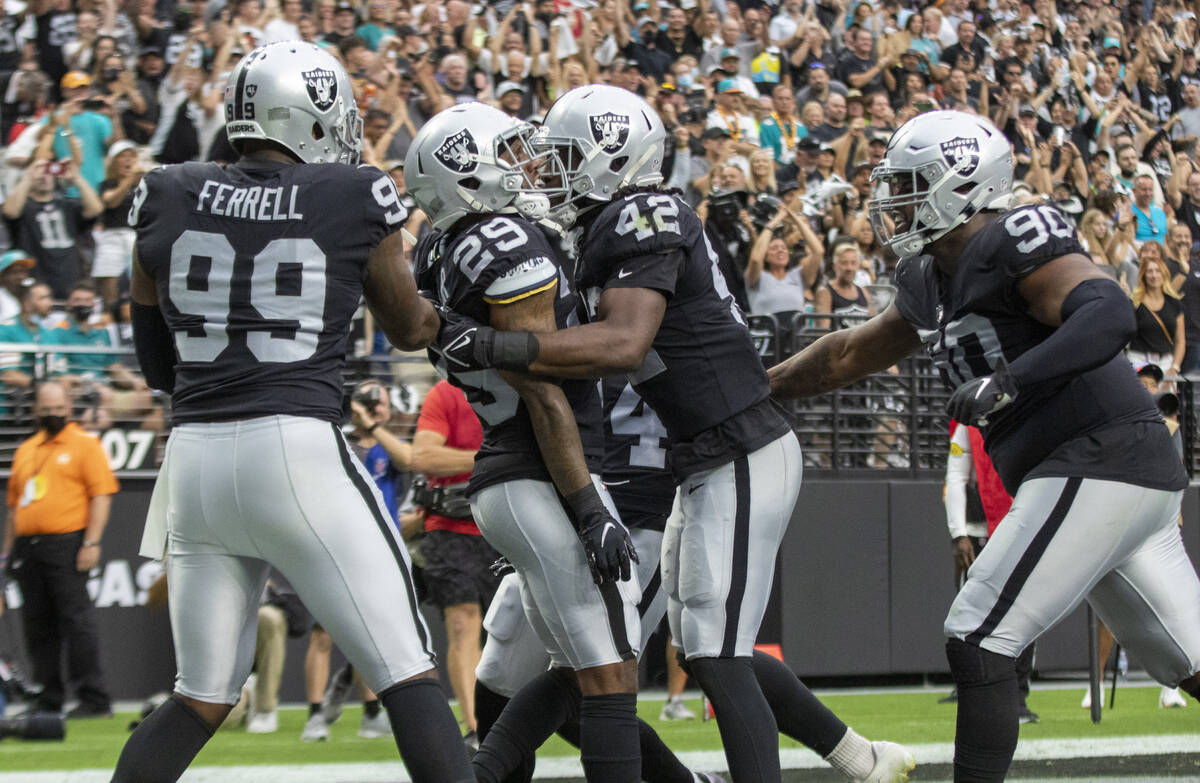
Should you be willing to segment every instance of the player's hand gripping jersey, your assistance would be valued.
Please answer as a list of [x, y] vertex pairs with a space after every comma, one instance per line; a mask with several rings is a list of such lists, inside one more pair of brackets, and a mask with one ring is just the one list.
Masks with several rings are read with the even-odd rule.
[[173, 334], [178, 358], [173, 403], [173, 421], [184, 423], [284, 414], [342, 421], [342, 369], [351, 320], [359, 305], [369, 252], [386, 236], [398, 230], [407, 214], [389, 177], [373, 167], [331, 163], [300, 166], [246, 159], [230, 166], [195, 162], [150, 171], [136, 192], [128, 223], [138, 230], [137, 261], [155, 281], [162, 313]]
[[[1005, 213], [970, 238], [952, 278], [946, 279], [931, 256], [920, 256], [902, 263], [897, 271], [896, 308], [917, 331], [945, 382], [951, 388], [998, 371], [1002, 357], [1008, 364], [1049, 337], [1056, 330], [1032, 318], [1016, 287], [1024, 277], [1058, 257], [1085, 253], [1070, 225], [1054, 205], [1023, 206]], [[1157, 409], [1138, 381], [1125, 357], [1119, 354], [1101, 366], [1075, 376], [1062, 376], [1022, 387], [1014, 402], [992, 414], [983, 430], [987, 451], [1010, 494], [1026, 477], [1080, 475], [1080, 465], [1089, 465], [1086, 475], [1165, 489], [1179, 489], [1187, 483], [1180, 464], [1172, 453]]]

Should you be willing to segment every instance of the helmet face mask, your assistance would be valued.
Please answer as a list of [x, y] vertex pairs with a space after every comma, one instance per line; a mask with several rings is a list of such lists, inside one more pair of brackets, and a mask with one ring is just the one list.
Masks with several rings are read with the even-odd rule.
[[1010, 143], [989, 120], [958, 111], [936, 111], [921, 114], [905, 123], [891, 136], [884, 158], [871, 174], [874, 189], [868, 211], [872, 227], [879, 241], [903, 259], [918, 255], [934, 242], [983, 210], [1008, 208], [1013, 178], [1013, 158]]
[[515, 213], [534, 221], [543, 219], [549, 211], [549, 201], [538, 185], [539, 174], [552, 158], [551, 152], [537, 150], [533, 142], [534, 127], [485, 104], [471, 103], [453, 107], [438, 114], [422, 127], [410, 147], [405, 166], [406, 188], [430, 218], [435, 228], [444, 229], [468, 214]]

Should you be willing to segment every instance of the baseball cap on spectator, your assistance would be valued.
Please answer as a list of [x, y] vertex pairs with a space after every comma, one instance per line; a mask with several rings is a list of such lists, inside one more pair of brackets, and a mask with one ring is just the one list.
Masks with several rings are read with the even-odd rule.
[[697, 5], [696, 0], [680, 0], [679, 7], [683, 10], [690, 10], [696, 8]]
[[162, 57], [163, 55], [162, 49], [158, 46], [154, 45], [149, 45], [141, 48], [138, 53], [137, 57], [153, 56]]
[[390, 172], [398, 168], [403, 170], [405, 163], [404, 159], [396, 159], [388, 160], [383, 163], [382, 169], [386, 172]]
[[824, 153], [835, 154], [833, 147], [827, 143], [820, 143], [818, 149], [819, 153]]
[[812, 61], [808, 67], [812, 70], [820, 69], [823, 70], [825, 69], [825, 64], [820, 61]]
[[1036, 116], [1036, 111], [1031, 105], [1027, 104], [1022, 104], [1019, 109], [1018, 115], [1022, 117], [1027, 116]]
[[18, 249], [12, 249], [0, 255], [0, 272], [4, 271], [15, 264], [27, 269], [33, 269], [36, 263], [35, 260], [22, 250]]
[[861, 103], [865, 103], [865, 99], [860, 89], [854, 88], [848, 90], [845, 96], [846, 103], [857, 101]]
[[350, 2], [350, 0], [341, 0], [334, 5], [334, 14], [347, 11], [357, 14], [357, 8], [354, 3]]
[[904, 51], [901, 55], [902, 61], [904, 58], [911, 57], [920, 60], [922, 53], [915, 49], [910, 48]]
[[632, 11], [643, 11], [649, 9], [648, 2], [642, 0], [632, 6]]
[[649, 24], [657, 27], [657, 24], [653, 18], [649, 16], [644, 16], [638, 19], [636, 26], [639, 31], [641, 30], [643, 26]]
[[1021, 29], [1016, 36], [1015, 42], [1019, 44], [1022, 43], [1033, 43], [1027, 30]]
[[869, 145], [880, 144], [878, 145], [886, 146], [890, 138], [890, 134], [885, 131], [878, 131], [870, 135], [868, 142]]
[[778, 195], [782, 197], [793, 191], [798, 190], [800, 186], [798, 180], [793, 179], [782, 182], [778, 186]]
[[733, 136], [728, 129], [721, 127], [711, 127], [704, 130], [700, 138], [703, 140], [708, 140], [722, 138], [730, 138]]
[[806, 137], [797, 143], [797, 149], [810, 153], [814, 153], [818, 151], [820, 146], [814, 138], [810, 137]]
[[115, 142], [111, 145], [106, 154], [106, 161], [111, 161], [124, 151], [129, 150], [137, 150], [139, 145], [129, 140], [123, 139]]
[[1114, 36], [1109, 36], [1104, 38], [1103, 43], [1103, 49], [1117, 48], [1117, 49], [1121, 48], [1120, 40]]
[[721, 94], [742, 94], [743, 92], [734, 79], [730, 79], [726, 78], [718, 82], [717, 87], [717, 92]]
[[397, 37], [403, 38], [409, 36], [415, 36], [420, 37], [421, 35], [420, 31], [412, 25], [402, 25], [396, 29]]
[[519, 91], [522, 95], [526, 92], [523, 86], [513, 81], [509, 80], [503, 82], [497, 87], [495, 95], [499, 98], [512, 91]]
[[720, 50], [720, 55], [719, 59], [723, 60], [729, 58], [736, 58], [740, 59], [740, 54], [737, 49], [730, 47], [725, 47]]
[[91, 86], [91, 78], [87, 73], [80, 71], [70, 71], [63, 76], [59, 85], [65, 89], [72, 89]]

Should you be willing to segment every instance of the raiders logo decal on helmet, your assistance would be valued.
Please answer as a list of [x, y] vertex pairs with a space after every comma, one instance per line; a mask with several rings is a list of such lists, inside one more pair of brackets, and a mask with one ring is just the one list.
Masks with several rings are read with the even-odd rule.
[[977, 139], [973, 138], [956, 137], [956, 138], [940, 143], [940, 150], [948, 165], [961, 176], [968, 177], [972, 175], [978, 167], [980, 162], [980, 147]]
[[475, 170], [477, 163], [478, 148], [474, 138], [466, 128], [445, 139], [442, 143], [434, 152], [434, 156], [445, 166], [459, 173], [469, 173]]
[[614, 154], [623, 148], [628, 140], [630, 129], [630, 118], [626, 115], [609, 112], [604, 114], [596, 115], [589, 115], [589, 122], [593, 140], [602, 148], [605, 153]]
[[314, 106], [319, 112], [325, 112], [332, 108], [337, 97], [337, 82], [335, 74], [332, 70], [321, 68], [314, 69], [302, 72], [308, 95]]

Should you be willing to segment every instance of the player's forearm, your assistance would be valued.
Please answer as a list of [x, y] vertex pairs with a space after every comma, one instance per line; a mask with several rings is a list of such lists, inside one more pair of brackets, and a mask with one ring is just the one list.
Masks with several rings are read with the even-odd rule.
[[567, 496], [591, 483], [573, 411], [560, 387], [552, 382], [504, 373], [505, 380], [516, 388], [528, 411], [540, 453], [555, 486], [562, 495]]
[[793, 399], [809, 397], [828, 392], [838, 388], [844, 383], [839, 375], [837, 357], [844, 353], [845, 331], [838, 331], [827, 334], [802, 351], [768, 370], [768, 376], [772, 396], [781, 399]]
[[642, 365], [649, 347], [627, 330], [604, 321], [538, 335], [539, 346], [538, 359], [529, 367], [530, 373], [560, 378], [584, 379], [599, 378], [609, 374], [632, 372]]

